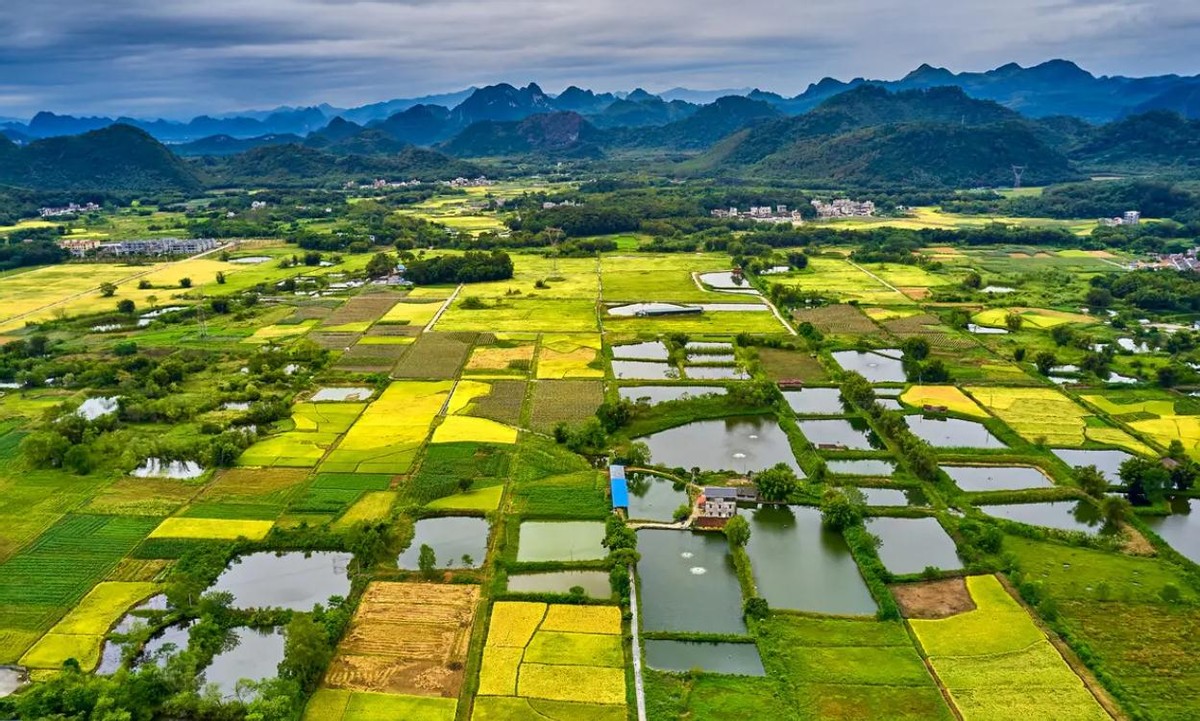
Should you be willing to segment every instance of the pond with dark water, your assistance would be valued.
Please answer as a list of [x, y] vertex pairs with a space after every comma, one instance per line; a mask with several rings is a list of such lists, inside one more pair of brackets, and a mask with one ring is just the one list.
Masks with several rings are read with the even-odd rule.
[[427, 544], [434, 551], [437, 568], [478, 568], [485, 559], [489, 529], [488, 523], [484, 518], [457, 517], [422, 518], [415, 523], [413, 540], [406, 550], [398, 557], [397, 564], [400, 569], [415, 570], [419, 568], [420, 547]]
[[941, 466], [941, 468], [961, 490], [968, 492], [1007, 491], [1052, 487], [1053, 483], [1045, 474], [1035, 467], [1023, 466]]
[[666, 361], [669, 357], [669, 351], [664, 343], [657, 341], [612, 346], [613, 357], [617, 359], [640, 360], [651, 360]]
[[759, 593], [774, 608], [844, 615], [870, 615], [876, 613], [877, 607], [841, 534], [824, 527], [819, 509], [801, 506], [763, 506], [745, 513], [753, 531], [747, 548]]
[[632, 386], [619, 388], [619, 394], [622, 399], [637, 402], [644, 399], [651, 405], [665, 402], [692, 399], [707, 395], [726, 395], [727, 389], [722, 386], [654, 386]]
[[656, 670], [677, 673], [685, 673], [697, 668], [709, 673], [746, 676], [764, 676], [765, 672], [757, 647], [752, 643], [716, 643], [657, 639], [649, 639], [644, 642], [647, 666]]
[[668, 380], [680, 378], [678, 370], [674, 365], [661, 362], [622, 360], [612, 360], [611, 364], [615, 378], [629, 380]]
[[1200, 500], [1185, 498], [1172, 498], [1170, 502], [1171, 516], [1144, 516], [1143, 520], [1176, 551], [1196, 563], [1200, 564]]
[[717, 420], [698, 421], [640, 438], [650, 447], [653, 464], [670, 468], [699, 468], [711, 471], [728, 470], [742, 473], [764, 470], [781, 462], [801, 473], [787, 436], [772, 416], [752, 416]]
[[637, 566], [641, 603], [640, 607], [644, 630], [648, 632], [664, 631], [741, 635], [747, 632], [742, 616], [742, 596], [733, 561], [723, 534], [651, 529], [638, 530], [638, 550], [641, 556]]
[[930, 417], [917, 415], [912, 415], [904, 417], [913, 434], [935, 447], [957, 447], [986, 449], [1007, 447], [983, 425], [979, 423], [953, 418]]
[[220, 576], [210, 591], [231, 593], [234, 598], [234, 607], [239, 609], [258, 608], [280, 608], [297, 611], [310, 611], [315, 604], [325, 603], [330, 596], [347, 596], [350, 590], [348, 570], [353, 554], [336, 552], [317, 552], [309, 554], [298, 552], [279, 553], [261, 552], [243, 556], [234, 560]]
[[930, 566], [943, 570], [956, 570], [962, 567], [954, 542], [935, 518], [908, 518], [874, 517], [865, 520], [867, 530], [882, 541], [878, 554], [885, 567], [893, 574], [902, 575], [918, 573]]
[[1117, 483], [1119, 479], [1119, 468], [1123, 462], [1133, 457], [1129, 452], [1111, 449], [1095, 450], [1071, 449], [1052, 449], [1053, 454], [1069, 466], [1078, 467], [1093, 465], [1104, 474], [1110, 483]]
[[259, 682], [277, 676], [277, 667], [284, 657], [285, 636], [282, 628], [260, 631], [248, 628], [237, 628], [232, 630], [237, 645], [214, 656], [212, 662], [203, 672], [202, 684], [215, 684], [223, 698], [232, 698], [236, 695], [238, 682], [243, 679]]

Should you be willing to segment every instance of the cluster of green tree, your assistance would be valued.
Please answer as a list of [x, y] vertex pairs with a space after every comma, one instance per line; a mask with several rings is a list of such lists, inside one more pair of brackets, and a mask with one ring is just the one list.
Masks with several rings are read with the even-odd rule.
[[461, 255], [451, 255], [422, 259], [414, 259], [406, 263], [405, 278], [418, 285], [483, 282], [509, 279], [513, 277], [514, 268], [511, 258], [507, 253], [498, 250], [489, 252], [477, 251], [468, 251]]
[[1092, 280], [1093, 288], [1108, 291], [1112, 296], [1141, 309], [1151, 311], [1192, 312], [1200, 309], [1200, 276], [1193, 272], [1141, 270], [1112, 277], [1098, 276]]
[[1200, 476], [1200, 466], [1186, 454], [1181, 442], [1177, 440], [1172, 442], [1167, 454], [1163, 459], [1156, 460], [1137, 457], [1131, 458], [1122, 463], [1119, 469], [1119, 477], [1125, 488], [1125, 494], [1130, 503], [1136, 506], [1146, 506], [1162, 503], [1168, 492], [1175, 490], [1185, 492], [1191, 490]]
[[1174, 218], [1181, 221], [1192, 219], [1200, 208], [1200, 196], [1176, 183], [1152, 180], [1131, 180], [1124, 181], [1073, 183], [1049, 186], [1038, 195], [1019, 195], [1007, 197], [994, 193], [962, 193], [942, 205], [945, 209], [953, 212], [1006, 215], [1023, 217], [1080, 218], [1109, 218], [1122, 215], [1127, 210], [1139, 210], [1146, 218]]
[[905, 420], [903, 414], [889, 410], [877, 402], [876, 395], [869, 381], [859, 373], [847, 372], [840, 385], [840, 391], [843, 398], [869, 416], [881, 434], [890, 439], [897, 447], [904, 462], [917, 477], [932, 482], [937, 479], [939, 471], [934, 451], [929, 444], [912, 433]]
[[0, 271], [9, 270], [21, 267], [56, 264], [64, 262], [70, 258], [70, 253], [51, 240], [18, 240], [14, 238], [0, 245]]
[[917, 383], [948, 383], [951, 379], [949, 369], [941, 359], [928, 359], [931, 349], [928, 339], [917, 336], [904, 339], [901, 344], [902, 356], [902, 367], [908, 380]]

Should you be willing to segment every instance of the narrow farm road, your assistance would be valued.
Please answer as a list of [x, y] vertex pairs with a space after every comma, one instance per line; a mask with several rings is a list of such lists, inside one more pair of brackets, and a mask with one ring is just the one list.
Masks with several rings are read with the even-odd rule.
[[631, 564], [628, 569], [631, 584], [630, 591], [632, 646], [633, 670], [634, 674], [637, 715], [639, 721], [647, 721], [644, 684], [642, 672], [637, 583], [634, 568]]
[[425, 327], [423, 331], [431, 331], [444, 313], [456, 299], [465, 285], [459, 284], [449, 298], [445, 302], [435, 315]]

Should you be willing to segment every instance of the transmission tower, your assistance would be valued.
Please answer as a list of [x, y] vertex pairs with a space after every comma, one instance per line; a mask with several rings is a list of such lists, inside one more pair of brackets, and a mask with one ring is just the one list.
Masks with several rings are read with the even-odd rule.
[[202, 306], [203, 305], [197, 304], [196, 308], [200, 334], [200, 338], [207, 338], [207, 329]]
[[547, 232], [549, 235], [551, 245], [552, 271], [552, 276], [558, 276], [558, 243], [563, 230], [556, 228], [548, 228]]
[[1012, 168], [1014, 176], [1014, 189], [1020, 189], [1022, 186], [1022, 177], [1025, 170], [1025, 166], [1012, 165]]

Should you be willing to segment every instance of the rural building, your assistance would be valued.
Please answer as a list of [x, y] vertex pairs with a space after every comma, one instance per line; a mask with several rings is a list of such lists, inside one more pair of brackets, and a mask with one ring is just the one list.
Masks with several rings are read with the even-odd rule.
[[610, 485], [610, 493], [613, 510], [621, 509], [628, 510], [629, 503], [628, 486], [624, 466], [613, 465], [609, 467]]
[[870, 217], [874, 215], [876, 207], [873, 201], [858, 201], [842, 198], [828, 203], [815, 199], [810, 202], [816, 211], [819, 218], [824, 219], [851, 217]]
[[705, 488], [702, 495], [698, 498], [699, 514], [703, 518], [728, 519], [737, 514], [737, 492], [736, 488], [710, 486]]

